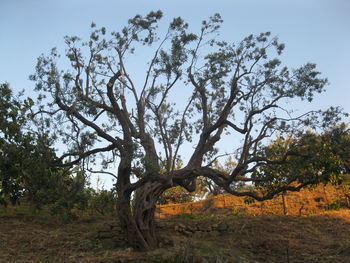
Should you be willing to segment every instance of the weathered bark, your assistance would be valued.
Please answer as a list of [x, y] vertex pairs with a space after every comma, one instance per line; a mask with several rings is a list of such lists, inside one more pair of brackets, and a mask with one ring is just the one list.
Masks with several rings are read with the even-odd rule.
[[163, 184], [155, 182], [148, 182], [137, 190], [135, 194], [134, 205], [131, 204], [131, 194], [120, 188], [118, 189], [117, 212], [122, 231], [123, 231], [128, 244], [130, 246], [137, 250], [148, 250], [157, 247], [158, 243], [155, 230], [155, 222], [154, 217], [157, 201], [166, 188]]

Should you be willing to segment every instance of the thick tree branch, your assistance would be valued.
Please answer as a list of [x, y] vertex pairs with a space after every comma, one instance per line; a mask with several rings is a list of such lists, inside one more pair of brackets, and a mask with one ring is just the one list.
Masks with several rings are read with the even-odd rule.
[[[106, 147], [98, 148], [81, 153], [83, 152], [76, 152], [66, 153], [62, 155], [58, 159], [54, 160], [51, 165], [53, 165], [63, 167], [70, 167], [74, 165], [79, 163], [82, 159], [86, 158], [91, 155], [102, 152], [107, 152], [112, 150], [116, 148], [116, 145], [112, 144]], [[65, 158], [70, 157], [76, 157], [74, 156], [78, 156], [78, 158], [72, 161], [67, 162], [63, 162]]]

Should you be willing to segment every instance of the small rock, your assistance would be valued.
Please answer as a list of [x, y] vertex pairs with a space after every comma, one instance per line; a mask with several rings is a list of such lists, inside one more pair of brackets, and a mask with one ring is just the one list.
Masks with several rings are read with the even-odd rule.
[[220, 232], [227, 232], [229, 228], [230, 227], [226, 224], [224, 223], [220, 223], [215, 227], [212, 228]]
[[186, 229], [186, 226], [184, 224], [180, 223], [178, 225], [179, 228]]
[[178, 232], [181, 232], [187, 229], [187, 228], [184, 224], [178, 223], [180, 224], [175, 225], [174, 230]]
[[187, 226], [186, 230], [193, 233], [196, 232], [196, 229], [190, 226]]

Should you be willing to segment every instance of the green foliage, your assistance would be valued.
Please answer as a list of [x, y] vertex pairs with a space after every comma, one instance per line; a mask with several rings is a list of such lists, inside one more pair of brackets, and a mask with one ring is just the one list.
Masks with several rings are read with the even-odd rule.
[[8, 205], [6, 200], [10, 200], [14, 204], [18, 203], [25, 190], [29, 188], [27, 183], [31, 174], [41, 177], [46, 171], [46, 167], [45, 161], [47, 155], [53, 154], [49, 148], [42, 147], [38, 142], [38, 138], [29, 132], [23, 132], [29, 116], [28, 112], [33, 103], [32, 99], [21, 100], [20, 95], [14, 96], [12, 91], [6, 83], [0, 85], [0, 174], [0, 201], [4, 206]]
[[97, 191], [91, 188], [87, 189], [89, 197], [88, 202], [88, 209], [94, 212], [96, 212], [102, 215], [104, 215], [113, 214], [115, 211], [116, 197], [114, 192], [113, 191], [105, 190], [101, 190]]
[[335, 200], [335, 201], [328, 203], [325, 209], [328, 210], [339, 210], [341, 207], [342, 206], [340, 200]]
[[[207, 195], [209, 191], [208, 189], [208, 185], [203, 177], [198, 177], [196, 180], [196, 190], [192, 192], [189, 192], [184, 188], [180, 186], [175, 186], [164, 191], [162, 195], [160, 197], [158, 201], [158, 204], [176, 203], [181, 203], [192, 202], [196, 200], [200, 199]], [[174, 169], [181, 169], [183, 165], [182, 161], [178, 160], [176, 164], [176, 168]], [[161, 172], [166, 172], [165, 166]]]
[[342, 208], [350, 208], [349, 205], [349, 200], [347, 200], [348, 197], [346, 196], [339, 199], [335, 200], [332, 202], [328, 203], [326, 207], [324, 208], [327, 210], [338, 210]]
[[87, 197], [84, 189], [86, 185], [85, 176], [83, 172], [78, 169], [69, 170], [51, 167], [49, 163], [55, 156], [54, 151], [50, 146], [50, 140], [45, 133], [36, 134], [30, 131], [27, 125], [30, 119], [29, 111], [34, 102], [30, 99], [21, 100], [20, 95], [14, 96], [8, 84], [0, 84], [0, 133], [0, 203], [7, 207], [8, 199], [14, 204], [18, 204], [23, 196], [38, 208], [49, 205], [52, 213], [60, 216], [64, 222], [74, 217], [73, 209], [78, 208], [82, 208], [87, 206]]
[[342, 123], [342, 124], [336, 126], [324, 133], [323, 137], [325, 142], [328, 146], [328, 150], [330, 151], [332, 155], [337, 156], [342, 173], [350, 174], [350, 131], [348, 126]]
[[296, 137], [286, 137], [280, 136], [268, 146], [260, 153], [262, 160], [268, 159], [268, 161], [253, 173], [253, 178], [261, 181], [254, 185], [268, 192], [273, 192], [282, 187], [290, 185], [291, 183], [308, 184], [328, 183], [337, 184], [341, 183], [342, 179], [342, 174], [346, 173], [350, 155], [350, 134], [345, 125], [339, 125], [321, 134], [317, 134], [310, 132], [303, 133]]
[[178, 219], [185, 220], [200, 220], [207, 219], [211, 216], [197, 214], [187, 213], [183, 212], [185, 213], [181, 213], [176, 216]]
[[182, 203], [189, 202], [193, 201], [194, 194], [190, 193], [185, 189], [179, 186], [177, 186], [166, 190], [161, 196], [159, 200], [159, 204], [176, 203]]
[[178, 186], [173, 187], [166, 190], [160, 197], [158, 202], [159, 204], [176, 203], [182, 203], [191, 202], [195, 201], [199, 199], [203, 199], [209, 193], [208, 186], [205, 181], [206, 180], [202, 177], [198, 177], [196, 180], [196, 187], [195, 191], [191, 192], [188, 191], [182, 187]]
[[65, 223], [78, 217], [74, 212], [74, 210], [85, 210], [88, 206], [88, 200], [89, 196], [87, 195], [85, 189], [86, 183], [85, 174], [81, 171], [77, 170], [74, 175], [72, 172], [68, 174], [60, 174], [51, 180], [52, 187], [48, 188], [45, 194], [45, 198], [42, 203], [46, 203], [50, 205], [50, 210], [52, 215], [57, 215], [60, 220]]

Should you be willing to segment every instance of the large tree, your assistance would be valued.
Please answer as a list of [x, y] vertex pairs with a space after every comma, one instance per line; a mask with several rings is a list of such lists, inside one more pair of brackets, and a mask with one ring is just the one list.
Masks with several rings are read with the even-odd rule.
[[[323, 114], [324, 120], [332, 122], [331, 114], [336, 114], [337, 110], [296, 115], [287, 107], [290, 100], [312, 100], [315, 93], [322, 93], [328, 81], [321, 77], [314, 64], [308, 63], [296, 69], [287, 69], [278, 58], [285, 46], [267, 32], [255, 36], [250, 35], [237, 44], [218, 40], [218, 31], [222, 22], [220, 15], [216, 14], [202, 24], [197, 34], [189, 33], [188, 26], [181, 18], [175, 18], [164, 32], [157, 28], [163, 12], [157, 11], [144, 16], [138, 15], [128, 21], [127, 25], [119, 32], [112, 32], [109, 37], [105, 28], [98, 28], [93, 22], [91, 36], [86, 42], [75, 36], [65, 38], [66, 48], [65, 56], [68, 60], [61, 59], [57, 50], [53, 49], [51, 54], [39, 56], [35, 73], [30, 78], [36, 82], [36, 89], [40, 93], [38, 111], [33, 115], [46, 123], [48, 132], [68, 146], [60, 158], [53, 161], [52, 165], [66, 166], [81, 165], [86, 171], [97, 172], [92, 164], [102, 158], [102, 172], [112, 174], [116, 179], [118, 219], [130, 245], [137, 249], [148, 249], [157, 246], [154, 221], [155, 204], [164, 191], [177, 185], [191, 191], [196, 189], [196, 178], [200, 176], [207, 178], [231, 194], [252, 197], [259, 200], [268, 199], [285, 190], [298, 190], [304, 186], [315, 182], [313, 177], [299, 181], [297, 176], [278, 184], [277, 188], [265, 195], [260, 192], [236, 190], [238, 184], [272, 179], [268, 177], [255, 177], [250, 175], [259, 167], [267, 163], [271, 164], [284, 162], [293, 151], [286, 151], [280, 160], [270, 160], [261, 154], [268, 139], [276, 133], [302, 133], [305, 129], [318, 123], [317, 113]], [[213, 165], [220, 152], [217, 147], [218, 141], [225, 140], [226, 145], [231, 143], [230, 138], [240, 138], [242, 144], [238, 147], [232, 143], [232, 152], [237, 163], [229, 173], [218, 170]], [[136, 72], [147, 55], [149, 59], [143, 72]], [[115, 173], [106, 167], [110, 164], [118, 165]], [[182, 157], [184, 165], [178, 169], [176, 164]], [[191, 153], [186, 145], [193, 143]]]

